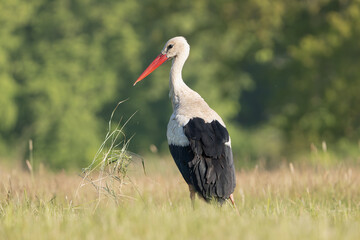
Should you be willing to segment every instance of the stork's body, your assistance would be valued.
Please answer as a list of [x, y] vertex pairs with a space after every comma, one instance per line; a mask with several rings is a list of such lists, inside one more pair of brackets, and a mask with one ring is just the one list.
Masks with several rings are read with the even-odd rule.
[[184, 179], [189, 186], [191, 199], [193, 200], [196, 192], [207, 201], [214, 199], [221, 203], [225, 200], [230, 198], [233, 203], [232, 193], [235, 187], [235, 172], [229, 134], [221, 117], [213, 110], [208, 105], [200, 95], [188, 87], [183, 81], [181, 72], [184, 64], [189, 55], [190, 48], [184, 37], [176, 37], [169, 40], [166, 44], [162, 52], [139, 78], [136, 82], [140, 81], [168, 59], [173, 59], [170, 75], [170, 97], [173, 108], [173, 112], [170, 118], [167, 129], [167, 137], [171, 154]]

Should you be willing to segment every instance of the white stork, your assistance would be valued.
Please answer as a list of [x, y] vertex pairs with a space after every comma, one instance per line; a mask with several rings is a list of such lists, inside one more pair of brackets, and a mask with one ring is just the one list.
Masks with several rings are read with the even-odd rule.
[[140, 76], [136, 81], [134, 85], [148, 75], [167, 60], [172, 59], [172, 65], [170, 73], [170, 91], [169, 95], [172, 103], [173, 111], [167, 127], [167, 137], [170, 150], [176, 164], [189, 187], [191, 200], [193, 205], [196, 191], [206, 202], [214, 199], [221, 204], [228, 198], [235, 207], [233, 195], [236, 183], [230, 136], [221, 117], [212, 109], [208, 105], [200, 95], [188, 87], [184, 82], [182, 78], [182, 68], [189, 55], [190, 49], [189, 45], [184, 37], [174, 37], [167, 42], [159, 55]]

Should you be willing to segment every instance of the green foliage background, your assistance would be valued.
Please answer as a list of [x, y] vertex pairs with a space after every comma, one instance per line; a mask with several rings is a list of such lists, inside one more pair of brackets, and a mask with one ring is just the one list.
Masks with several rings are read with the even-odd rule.
[[167, 153], [166, 127], [171, 111], [168, 95], [168, 83], [169, 63], [163, 66], [134, 88], [132, 84], [160, 50], [169, 38], [179, 35], [185, 36], [191, 46], [191, 53], [184, 70], [183, 77], [188, 85], [200, 93], [205, 99], [223, 118], [229, 127], [235, 153], [239, 161], [253, 161], [260, 158], [276, 160], [308, 149], [311, 143], [318, 147], [325, 140], [334, 151], [359, 156], [360, 122], [360, 0], [314, 0], [308, 1], [286, 0], [209, 0], [190, 1], [116, 0], [35, 0], [31, 1], [13, 0], [1, 0], [0, 8], [0, 157], [5, 158], [26, 158], [27, 141], [33, 138], [35, 159], [55, 169], [63, 168], [84, 167], [92, 158], [103, 138], [111, 112], [119, 100], [130, 99], [120, 106], [117, 117], [127, 118], [138, 111], [127, 126], [126, 131], [128, 137], [135, 135], [130, 146], [131, 150], [145, 154], [153, 143], [162, 153]]

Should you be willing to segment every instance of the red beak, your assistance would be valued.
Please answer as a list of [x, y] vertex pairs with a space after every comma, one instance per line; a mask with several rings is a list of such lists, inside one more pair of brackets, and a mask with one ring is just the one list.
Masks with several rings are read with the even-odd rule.
[[140, 81], [150, 74], [152, 72], [167, 60], [168, 60], [167, 56], [162, 54], [160, 54], [146, 69], [135, 82], [133, 85], [134, 86]]

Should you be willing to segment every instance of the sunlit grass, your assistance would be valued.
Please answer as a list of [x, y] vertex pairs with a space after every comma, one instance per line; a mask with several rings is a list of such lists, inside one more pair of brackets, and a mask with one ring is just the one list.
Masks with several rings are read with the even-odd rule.
[[1, 169], [0, 204], [0, 239], [357, 239], [360, 234], [360, 168], [355, 167], [313, 168], [301, 168], [284, 166], [276, 170], [270, 171], [256, 169], [238, 172], [237, 185], [235, 195], [239, 214], [228, 204], [220, 208], [197, 199], [194, 211], [191, 206], [187, 187], [177, 172], [175, 164], [169, 159], [153, 162], [147, 161], [147, 176], [143, 174], [141, 162], [134, 161], [128, 173], [131, 178], [124, 183], [122, 191], [123, 201], [115, 202], [111, 197], [102, 199], [101, 203], [96, 208], [97, 192], [93, 187], [89, 186], [81, 189], [77, 197], [74, 195], [82, 178], [73, 174], [53, 174], [43, 170], [31, 177], [26, 171]]

